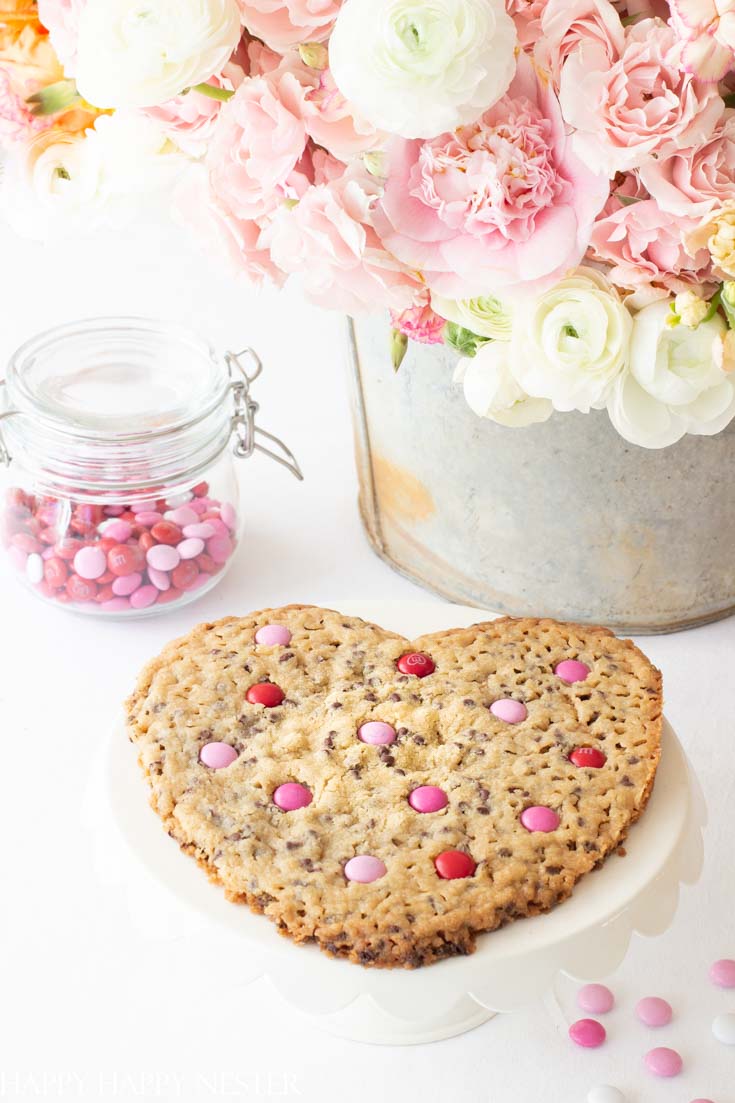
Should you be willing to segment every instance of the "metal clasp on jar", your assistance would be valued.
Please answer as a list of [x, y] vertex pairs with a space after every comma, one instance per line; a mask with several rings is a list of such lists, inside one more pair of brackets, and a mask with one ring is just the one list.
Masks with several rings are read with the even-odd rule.
[[[263, 371], [263, 364], [256, 352], [249, 347], [236, 353], [226, 351], [225, 358], [231, 381], [230, 386], [233, 398], [234, 412], [231, 423], [235, 437], [234, 454], [240, 458], [249, 458], [256, 450], [268, 456], [289, 470], [300, 481], [304, 477], [297, 460], [283, 441], [257, 425], [255, 419], [260, 405], [252, 398], [250, 387]], [[269, 448], [259, 441], [258, 437], [265, 438], [279, 449], [280, 453]], [[252, 368], [249, 374], [242, 362], [246, 358]]]

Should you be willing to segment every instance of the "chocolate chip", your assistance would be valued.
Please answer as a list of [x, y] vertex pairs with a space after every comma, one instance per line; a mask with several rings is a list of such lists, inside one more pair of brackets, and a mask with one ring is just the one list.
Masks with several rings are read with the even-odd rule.
[[333, 710], [337, 710], [342, 708], [343, 706], [341, 702], [334, 702], [330, 705]]
[[284, 652], [279, 658], [279, 663], [283, 663], [290, 660], [290, 659], [294, 658], [294, 653], [290, 652]]
[[507, 859], [512, 857], [512, 850], [504, 847], [498, 850], [498, 855], [499, 857]]
[[287, 850], [292, 850], [302, 847], [303, 843], [299, 841], [294, 841], [290, 840], [286, 842], [286, 846]]
[[628, 757], [627, 761], [629, 765], [637, 765], [640, 761], [640, 757], [633, 755]]
[[463, 705], [466, 707], [474, 707], [476, 706], [476, 702], [472, 699], [467, 698], [463, 700]]
[[635, 784], [627, 774], [621, 778], [620, 783], [623, 787], [634, 787]]
[[401, 695], [395, 692], [390, 695], [390, 700], [396, 702], [400, 702], [401, 700]]

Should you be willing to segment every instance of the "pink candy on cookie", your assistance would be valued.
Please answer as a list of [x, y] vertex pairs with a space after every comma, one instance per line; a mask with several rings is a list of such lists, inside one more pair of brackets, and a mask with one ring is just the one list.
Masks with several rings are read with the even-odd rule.
[[491, 713], [496, 717], [508, 723], [513, 724], [519, 723], [526, 719], [528, 714], [527, 708], [523, 703], [510, 698], [505, 698], [494, 701], [490, 707]]
[[413, 790], [409, 796], [409, 804], [416, 811], [422, 813], [431, 813], [442, 810], [448, 804], [448, 798], [445, 792], [441, 788], [434, 786], [420, 786]]
[[358, 738], [365, 743], [375, 745], [382, 745], [389, 744], [395, 741], [396, 737], [396, 732], [394, 727], [387, 723], [379, 721], [369, 721], [360, 726], [358, 730]]
[[385, 864], [379, 859], [373, 856], [365, 855], [359, 855], [348, 860], [344, 867], [344, 873], [347, 880], [365, 884], [374, 882], [384, 876], [387, 872]]
[[202, 763], [210, 768], [215, 770], [224, 768], [232, 764], [238, 757], [237, 751], [231, 745], [218, 741], [213, 741], [204, 745], [201, 750], [199, 756]]
[[293, 811], [307, 806], [312, 803], [313, 795], [307, 787], [299, 783], [293, 782], [288, 782], [277, 787], [273, 794], [273, 801], [282, 811]]
[[532, 832], [542, 832], [546, 833], [554, 831], [558, 828], [560, 821], [558, 814], [552, 809], [544, 806], [533, 806], [526, 809], [521, 813], [520, 821], [525, 828]]
[[590, 668], [582, 662], [577, 660], [563, 660], [554, 667], [554, 673], [563, 681], [569, 684], [586, 680], [590, 673]]
[[286, 626], [275, 624], [267, 624], [258, 629], [255, 634], [255, 641], [257, 645], [272, 646], [286, 646], [290, 643], [292, 636], [291, 632]]

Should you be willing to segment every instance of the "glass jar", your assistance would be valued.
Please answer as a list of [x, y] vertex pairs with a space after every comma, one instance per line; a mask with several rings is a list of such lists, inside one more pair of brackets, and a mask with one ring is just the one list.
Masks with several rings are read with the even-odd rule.
[[242, 519], [234, 457], [246, 458], [258, 449], [303, 478], [294, 458], [282, 442], [254, 424], [258, 407], [249, 390], [263, 367], [253, 350], [218, 357], [207, 343], [181, 327], [139, 318], [98, 318], [54, 328], [29, 340], [11, 358], [1, 394], [0, 459], [10, 473], [0, 520], [1, 541], [18, 578], [39, 597], [79, 612], [121, 617], [148, 615], [190, 602], [213, 587], [231, 563], [241, 537]]

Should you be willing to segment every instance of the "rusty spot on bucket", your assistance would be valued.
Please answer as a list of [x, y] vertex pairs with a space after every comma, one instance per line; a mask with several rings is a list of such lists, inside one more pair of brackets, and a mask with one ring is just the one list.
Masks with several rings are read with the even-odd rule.
[[394, 464], [383, 457], [373, 457], [373, 467], [376, 495], [381, 507], [387, 514], [399, 517], [412, 522], [419, 522], [428, 519], [436, 510], [434, 501], [429, 491], [411, 472]]

